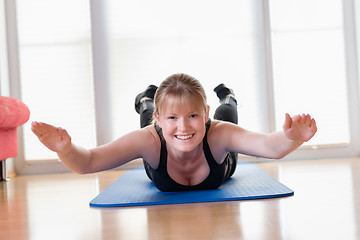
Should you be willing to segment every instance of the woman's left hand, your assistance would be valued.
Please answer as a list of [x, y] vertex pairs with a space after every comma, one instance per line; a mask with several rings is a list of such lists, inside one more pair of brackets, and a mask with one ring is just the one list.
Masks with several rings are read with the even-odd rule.
[[283, 126], [283, 130], [286, 137], [291, 140], [305, 142], [309, 141], [315, 134], [317, 131], [316, 121], [308, 114], [296, 115], [292, 117], [287, 113], [286, 113], [285, 117], [285, 121]]

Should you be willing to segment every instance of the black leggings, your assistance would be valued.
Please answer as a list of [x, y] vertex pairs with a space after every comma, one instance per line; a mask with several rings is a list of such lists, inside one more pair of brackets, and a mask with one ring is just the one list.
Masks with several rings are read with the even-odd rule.
[[[218, 120], [231, 122], [237, 124], [238, 122], [237, 103], [236, 99], [231, 96], [227, 96], [225, 100], [221, 102], [220, 106], [216, 110], [214, 115], [214, 119]], [[141, 103], [140, 110], [140, 124], [141, 128], [151, 125], [153, 116], [154, 108], [154, 104], [153, 100], [146, 100]], [[237, 163], [238, 155], [237, 153], [229, 152], [225, 159], [227, 163], [227, 171], [225, 175], [225, 180], [231, 177], [235, 171]], [[145, 167], [147, 165], [144, 163]]]

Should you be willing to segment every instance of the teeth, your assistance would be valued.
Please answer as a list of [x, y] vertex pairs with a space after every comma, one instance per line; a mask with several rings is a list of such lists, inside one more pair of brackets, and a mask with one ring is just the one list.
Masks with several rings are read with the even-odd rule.
[[186, 140], [192, 137], [194, 135], [183, 135], [181, 136], [177, 135], [176, 137], [179, 139]]

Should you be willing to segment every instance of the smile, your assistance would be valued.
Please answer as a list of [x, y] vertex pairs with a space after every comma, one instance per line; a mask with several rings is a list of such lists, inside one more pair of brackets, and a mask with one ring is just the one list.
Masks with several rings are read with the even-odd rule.
[[176, 138], [182, 140], [186, 140], [191, 138], [195, 135], [193, 134], [189, 134], [191, 135], [175, 135]]

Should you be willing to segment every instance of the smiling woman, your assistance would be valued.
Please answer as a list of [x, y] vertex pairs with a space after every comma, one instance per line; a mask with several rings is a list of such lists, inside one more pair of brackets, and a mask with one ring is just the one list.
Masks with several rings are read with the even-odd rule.
[[[160, 161], [157, 165], [153, 165], [144, 158], [144, 164], [147, 174], [160, 190], [165, 191], [193, 190], [198, 189], [211, 189], [219, 187], [223, 181], [228, 179], [235, 171], [237, 159], [237, 154], [231, 153], [222, 153], [219, 159], [215, 160], [210, 150], [207, 140], [207, 136], [211, 123], [209, 119], [209, 107], [206, 101], [207, 97], [201, 84], [194, 78], [185, 74], [174, 74], [165, 79], [156, 92], [155, 96], [151, 95], [146, 96], [148, 100], [144, 101], [145, 107], [140, 110], [140, 115], [144, 114], [148, 114], [152, 106], [152, 98], [155, 102], [154, 114], [157, 126], [155, 128], [161, 140], [161, 146]], [[236, 101], [230, 90], [222, 84], [215, 89], [222, 104], [218, 109], [225, 105], [229, 107], [227, 113], [222, 117], [219, 111], [216, 115], [220, 118], [224, 119], [226, 115], [232, 115], [232, 119], [237, 119], [237, 108]], [[232, 100], [232, 106], [230, 103], [230, 97]]]
[[[153, 84], [135, 98], [136, 111], [140, 114], [140, 119], [143, 119], [142, 114], [155, 114], [156, 124], [152, 125], [149, 117], [148, 125], [139, 130], [132, 131], [105, 145], [90, 149], [85, 149], [74, 144], [66, 130], [43, 123], [32, 122], [32, 131], [46, 147], [55, 152], [68, 168], [79, 173], [91, 173], [110, 169], [124, 164], [137, 158], [143, 158], [147, 175], [161, 191], [176, 191], [216, 189], [234, 173], [237, 163], [237, 153], [268, 158], [282, 158], [312, 138], [317, 130], [315, 120], [308, 115], [298, 115], [292, 118], [287, 113], [284, 124], [283, 131], [263, 134], [248, 131], [225, 119], [226, 115], [236, 114], [236, 100], [232, 90], [221, 84], [215, 88], [221, 104], [219, 108], [227, 105], [228, 113], [224, 115], [216, 110], [216, 115], [222, 119], [211, 121], [209, 117], [209, 108], [203, 109], [206, 105], [204, 91], [199, 81], [187, 74], [174, 74], [164, 80], [156, 91], [149, 91]], [[155, 102], [155, 109], [152, 99], [159, 99], [163, 94], [163, 102]], [[182, 99], [183, 101], [181, 106], [172, 103]]]

